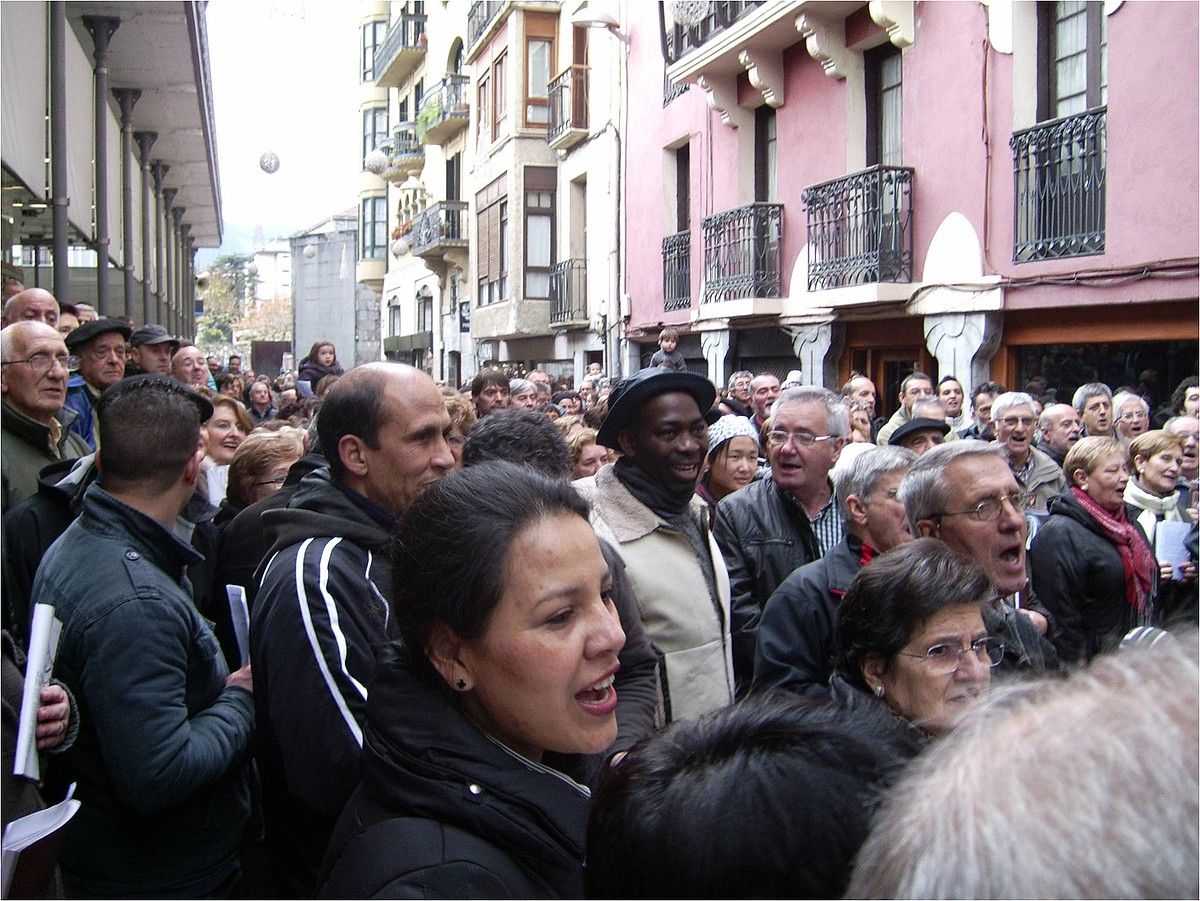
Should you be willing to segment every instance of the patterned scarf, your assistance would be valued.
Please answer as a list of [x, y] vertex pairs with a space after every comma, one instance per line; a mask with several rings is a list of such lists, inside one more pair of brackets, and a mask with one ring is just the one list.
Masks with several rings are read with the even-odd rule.
[[1118, 550], [1124, 571], [1126, 600], [1133, 610], [1143, 615], [1147, 612], [1150, 591], [1157, 566], [1154, 556], [1134, 525], [1127, 519], [1124, 506], [1114, 515], [1102, 507], [1084, 491], [1077, 487], [1072, 487], [1073, 495], [1100, 527], [1104, 535]]

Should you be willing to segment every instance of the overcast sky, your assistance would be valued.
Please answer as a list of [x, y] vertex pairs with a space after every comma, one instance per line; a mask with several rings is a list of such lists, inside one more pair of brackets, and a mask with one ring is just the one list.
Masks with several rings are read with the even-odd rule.
[[[213, 0], [206, 6], [224, 225], [223, 244], [218, 252], [201, 251], [197, 264], [206, 265], [217, 254], [252, 251], [255, 228], [261, 225], [266, 239], [287, 236], [357, 204], [361, 120], [358, 111], [358, 23], [361, 13], [358, 3], [327, 0]], [[266, 175], [259, 166], [260, 156], [271, 149], [282, 162], [275, 175]]]

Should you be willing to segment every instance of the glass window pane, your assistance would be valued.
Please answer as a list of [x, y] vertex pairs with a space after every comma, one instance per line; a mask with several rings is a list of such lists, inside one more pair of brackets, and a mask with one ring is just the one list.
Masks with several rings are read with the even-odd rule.
[[549, 296], [549, 274], [544, 272], [528, 272], [526, 278], [525, 295], [528, 297], [540, 298]]
[[527, 105], [526, 118], [528, 122], [536, 124], [548, 124], [549, 118], [549, 110], [548, 106], [531, 104]]
[[527, 68], [528, 76], [527, 97], [547, 98], [550, 76], [550, 57], [551, 41], [542, 39], [529, 40], [528, 47], [528, 61]]
[[551, 254], [551, 217], [538, 214], [527, 216], [526, 255], [526, 262], [529, 267], [549, 267], [552, 261]]

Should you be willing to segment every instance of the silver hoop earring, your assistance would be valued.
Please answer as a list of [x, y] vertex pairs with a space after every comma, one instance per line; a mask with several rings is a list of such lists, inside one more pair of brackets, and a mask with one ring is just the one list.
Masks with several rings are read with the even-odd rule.
[[885, 687], [881, 684], [875, 685], [874, 693], [876, 697], [882, 699], [885, 694]]

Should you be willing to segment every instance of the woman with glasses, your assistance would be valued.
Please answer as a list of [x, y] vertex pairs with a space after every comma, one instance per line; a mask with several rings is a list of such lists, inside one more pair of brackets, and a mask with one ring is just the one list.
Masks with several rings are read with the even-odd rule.
[[229, 467], [227, 493], [214, 520], [218, 526], [230, 520], [244, 508], [271, 495], [282, 487], [290, 467], [304, 455], [304, 434], [300, 429], [285, 426], [274, 430], [254, 430], [236, 449]]
[[951, 728], [959, 715], [989, 691], [992, 670], [1004, 657], [1004, 643], [988, 634], [982, 618], [982, 607], [995, 592], [985, 570], [977, 562], [956, 553], [937, 538], [920, 538], [899, 546], [874, 559], [856, 575], [838, 609], [835, 629], [838, 651], [831, 687], [837, 701], [849, 705], [879, 703], [924, 733], [934, 736]]
[[1033, 540], [1030, 554], [1033, 588], [1039, 599], [1052, 612], [1056, 626], [1050, 637], [1063, 661], [1086, 661], [1099, 652], [1115, 647], [1130, 628], [1157, 624], [1160, 619], [1155, 601], [1158, 566], [1144, 533], [1135, 520], [1139, 510], [1126, 506], [1124, 495], [1129, 479], [1128, 456], [1119, 440], [1094, 435], [1080, 440], [1066, 454], [1063, 467], [1070, 487], [1050, 501], [1050, 513]]
[[1120, 392], [1113, 397], [1113, 414], [1117, 432], [1116, 436], [1126, 448], [1130, 442], [1149, 428], [1149, 407], [1146, 401], [1138, 395], [1128, 392]]

